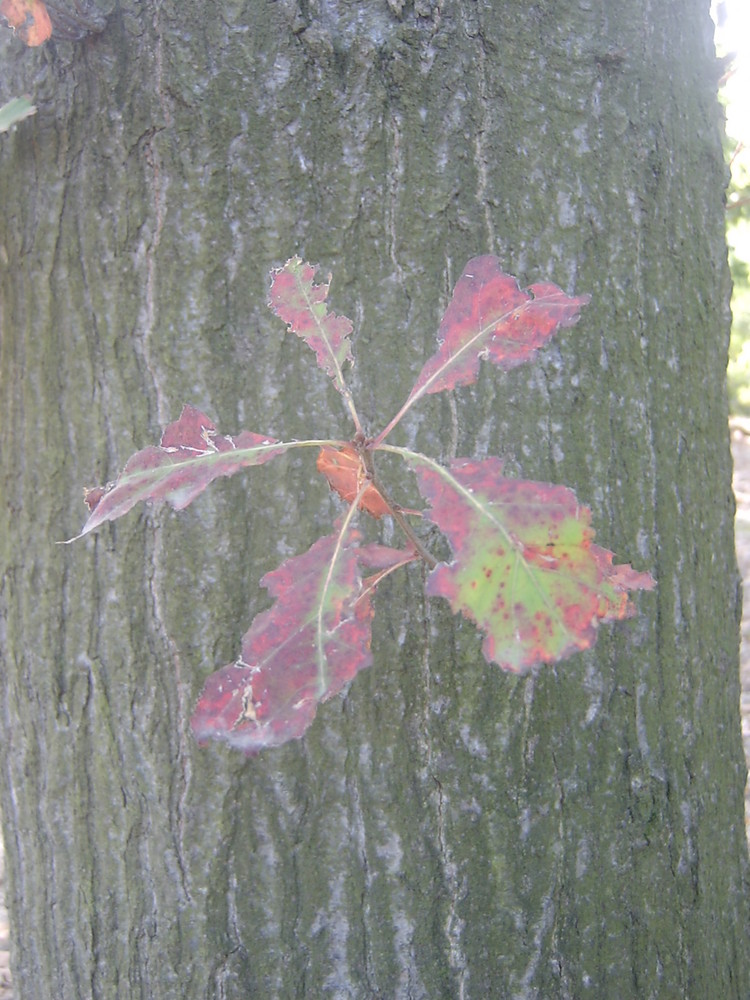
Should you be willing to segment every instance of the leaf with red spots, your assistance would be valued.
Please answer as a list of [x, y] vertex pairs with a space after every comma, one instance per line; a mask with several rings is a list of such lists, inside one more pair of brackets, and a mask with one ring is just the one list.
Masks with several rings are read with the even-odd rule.
[[590, 512], [567, 487], [505, 478], [500, 459], [456, 459], [447, 470], [426, 457], [412, 454], [408, 459], [415, 471], [421, 493], [432, 507], [427, 515], [449, 539], [455, 560], [438, 564], [428, 576], [427, 593], [448, 599], [453, 609], [475, 622], [484, 634], [483, 652], [487, 660], [509, 671], [521, 672], [541, 662], [553, 662], [594, 645], [599, 622], [626, 618], [634, 612], [627, 591], [654, 587], [650, 574], [637, 572], [627, 565], [613, 565], [612, 553], [593, 544], [594, 531], [590, 526]]
[[569, 297], [555, 284], [548, 282], [531, 285], [528, 290], [521, 290], [516, 278], [503, 272], [497, 257], [486, 255], [469, 260], [456, 286], [438, 332], [439, 350], [423, 367], [411, 396], [442, 391], [469, 384], [477, 379], [480, 359], [486, 359], [506, 370], [533, 359], [537, 350], [549, 340], [560, 326], [572, 326], [578, 321], [581, 307], [590, 302], [590, 296]]
[[162, 436], [160, 445], [147, 447], [131, 457], [115, 483], [85, 491], [84, 498], [91, 513], [77, 539], [82, 537], [104, 522], [121, 517], [140, 501], [167, 501], [177, 510], [185, 509], [215, 478], [233, 475], [244, 467], [260, 465], [281, 454], [293, 445], [278, 442], [266, 436], [244, 431], [234, 437], [219, 435], [212, 421], [198, 409], [186, 404], [179, 419], [168, 426]]
[[[347, 518], [338, 532], [319, 539], [305, 554], [291, 558], [260, 581], [276, 599], [272, 608], [257, 615], [243, 639], [240, 659], [208, 677], [190, 723], [199, 742], [215, 739], [250, 754], [301, 737], [314, 719], [318, 704], [334, 696], [360, 671], [371, 664], [372, 593], [377, 582], [387, 573], [415, 559], [415, 553], [375, 544], [359, 547], [360, 535]], [[379, 570], [369, 580], [361, 578], [364, 567]]]
[[48, 12], [42, 0], [0, 0], [0, 13], [23, 41], [30, 47], [42, 45], [51, 35], [52, 27]]
[[318, 365], [332, 378], [338, 390], [348, 396], [348, 391], [343, 378], [343, 366], [352, 360], [350, 337], [353, 327], [350, 319], [328, 312], [326, 303], [331, 279], [330, 274], [326, 281], [317, 284], [313, 281], [318, 268], [294, 256], [283, 267], [272, 270], [268, 303], [273, 312], [283, 320], [293, 332], [306, 342], [315, 353]]
[[478, 376], [480, 360], [486, 359], [506, 371], [533, 359], [538, 349], [546, 344], [559, 328], [573, 326], [579, 319], [580, 309], [590, 301], [590, 295], [570, 297], [552, 282], [535, 283], [526, 290], [521, 289], [516, 278], [504, 272], [497, 257], [485, 254], [467, 262], [438, 330], [439, 350], [425, 363], [405, 404], [375, 441], [382, 442], [411, 406], [424, 395], [452, 389], [473, 383]]
[[[347, 445], [336, 448], [327, 446], [320, 449], [317, 461], [317, 468], [324, 475], [332, 489], [347, 503], [351, 503], [357, 495], [366, 479], [366, 471], [361, 460], [354, 447]], [[390, 508], [378, 490], [373, 485], [367, 485], [359, 503], [359, 508], [377, 519], [390, 512]]]

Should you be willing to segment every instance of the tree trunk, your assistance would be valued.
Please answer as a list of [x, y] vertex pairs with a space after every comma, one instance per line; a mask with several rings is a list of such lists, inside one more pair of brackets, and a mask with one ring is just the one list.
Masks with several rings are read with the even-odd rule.
[[[108, 0], [104, 30], [30, 50], [4, 33], [2, 100], [30, 91], [39, 113], [0, 138], [0, 287], [2, 739], [1, 783], [15, 982], [19, 1000], [98, 998], [577, 998], [750, 997], [749, 895], [738, 690], [738, 601], [725, 386], [728, 322], [720, 121], [708, 6], [695, 0], [476, 4], [475, 0], [214, 2]], [[563, 331], [535, 364], [504, 375], [484, 365], [477, 385], [419, 403], [393, 437], [436, 456], [501, 454], [510, 474], [571, 485], [592, 508], [598, 541], [659, 581], [633, 620], [603, 629], [596, 649], [522, 679], [485, 664], [476, 630], [424, 595], [420, 571], [410, 567], [378, 589], [373, 666], [324, 707], [305, 738], [249, 760], [221, 747], [196, 748], [188, 718], [206, 675], [237, 657], [241, 634], [269, 598], [256, 581], [288, 555], [304, 551], [341, 510], [306, 455], [296, 454], [215, 485], [185, 512], [143, 507], [70, 547], [54, 544], [81, 530], [81, 486], [107, 482], [190, 401], [208, 412], [224, 434], [246, 429], [284, 438], [351, 434], [339, 395], [265, 305], [268, 269], [297, 253], [333, 272], [332, 307], [355, 320], [353, 392], [374, 433], [397, 411], [434, 344], [438, 320], [466, 260], [490, 251], [525, 285], [544, 278], [594, 298], [576, 329]]]

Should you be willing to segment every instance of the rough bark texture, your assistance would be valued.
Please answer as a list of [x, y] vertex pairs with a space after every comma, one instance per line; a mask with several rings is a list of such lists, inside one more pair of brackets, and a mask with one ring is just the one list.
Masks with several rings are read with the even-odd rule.
[[[1, 98], [32, 91], [40, 112], [0, 139], [0, 287], [2, 758], [0, 776], [18, 998], [78, 998], [584, 998], [750, 996], [747, 853], [742, 815], [744, 775], [738, 711], [738, 597], [724, 381], [728, 326], [719, 115], [707, 5], [699, 2], [429, 2], [109, 0], [103, 32], [29, 51], [5, 34]], [[597, 650], [523, 680], [502, 674], [482, 661], [479, 636], [437, 602], [425, 604], [416, 569], [388, 581], [379, 593], [374, 666], [322, 711], [306, 739], [248, 761], [220, 748], [196, 749], [187, 726], [193, 702], [207, 673], [233, 659], [251, 615], [267, 603], [257, 578], [324, 531], [337, 507], [307, 456], [293, 456], [215, 486], [185, 513], [142, 509], [69, 548], [54, 545], [81, 528], [80, 485], [107, 481], [189, 401], [211, 413], [225, 434], [243, 428], [284, 437], [349, 433], [337, 393], [264, 306], [267, 271], [296, 252], [334, 272], [334, 305], [356, 321], [354, 387], [374, 432], [397, 410], [433, 344], [438, 319], [466, 259], [492, 251], [525, 283], [549, 278], [594, 302], [532, 369], [482, 373], [478, 385], [420, 405], [393, 438], [436, 454], [503, 454], [512, 473], [569, 484], [593, 507], [600, 542], [659, 579], [656, 592], [639, 597], [640, 618], [603, 631]]]

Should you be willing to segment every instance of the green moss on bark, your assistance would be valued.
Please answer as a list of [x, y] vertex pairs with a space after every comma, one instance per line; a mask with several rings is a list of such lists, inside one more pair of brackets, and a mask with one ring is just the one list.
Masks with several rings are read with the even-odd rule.
[[[5, 41], [3, 87], [32, 91], [40, 113], [0, 140], [0, 372], [3, 757], [0, 778], [19, 997], [525, 997], [748, 996], [747, 859], [742, 811], [744, 772], [738, 720], [737, 601], [724, 378], [727, 338], [721, 151], [708, 17], [698, 4], [576, 7], [569, 4], [276, 4], [138, 4], [124, 0], [98, 37], [32, 52]], [[347, 432], [346, 416], [328, 383], [265, 307], [267, 270], [297, 252], [333, 271], [332, 304], [356, 321], [354, 388], [374, 432], [400, 407], [433, 345], [438, 319], [466, 259], [492, 251], [526, 284], [544, 277], [594, 298], [583, 319], [527, 370], [488, 372], [449, 403], [426, 399], [393, 437], [435, 454], [502, 454], [510, 473], [571, 484], [592, 508], [600, 542], [658, 577], [658, 591], [639, 598], [640, 617], [604, 631], [595, 650], [523, 680], [486, 667], [476, 632], [438, 602], [425, 604], [416, 568], [381, 587], [372, 668], [322, 710], [305, 740], [249, 761], [193, 745], [186, 722], [205, 675], [234, 658], [242, 631], [268, 600], [256, 581], [286, 556], [307, 549], [336, 507], [323, 483], [309, 484], [310, 461], [291, 458], [219, 485], [184, 514], [138, 511], [71, 548], [54, 546], [81, 526], [80, 485], [108, 480], [189, 401], [206, 409], [229, 434], [243, 427], [284, 437]]]

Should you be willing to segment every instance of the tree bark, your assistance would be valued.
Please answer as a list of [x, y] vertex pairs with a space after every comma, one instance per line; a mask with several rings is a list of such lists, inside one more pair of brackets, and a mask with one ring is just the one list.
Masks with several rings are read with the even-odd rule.
[[[738, 672], [739, 585], [735, 563], [725, 376], [729, 324], [720, 120], [709, 14], [697, 0], [477, 4], [474, 0], [221, 2], [108, 0], [103, 30], [31, 51], [5, 33], [1, 99], [31, 91], [39, 113], [0, 138], [0, 282], [2, 757], [0, 776], [16, 992], [23, 998], [531, 998], [750, 997], [748, 890]], [[485, 365], [475, 386], [419, 403], [393, 437], [436, 456], [501, 454], [510, 474], [568, 484], [592, 507], [599, 542], [658, 579], [656, 592], [638, 596], [639, 617], [603, 630], [596, 649], [522, 679], [485, 664], [475, 629], [423, 595], [421, 573], [412, 567], [378, 589], [373, 666], [326, 706], [304, 739], [248, 760], [220, 747], [196, 748], [187, 723], [206, 675], [237, 657], [241, 634], [268, 597], [256, 582], [286, 556], [304, 551], [341, 509], [306, 457], [294, 455], [215, 486], [183, 513], [141, 508], [72, 546], [55, 545], [81, 529], [80, 486], [107, 482], [190, 401], [214, 417], [222, 434], [243, 428], [284, 438], [351, 434], [338, 394], [265, 306], [268, 269], [297, 253], [333, 272], [332, 307], [355, 320], [353, 391], [373, 433], [399, 408], [433, 345], [438, 321], [465, 261], [490, 251], [525, 285], [544, 278], [594, 298], [577, 327], [563, 332], [534, 365], [503, 375]], [[417, 502], [408, 480], [403, 503]]]

